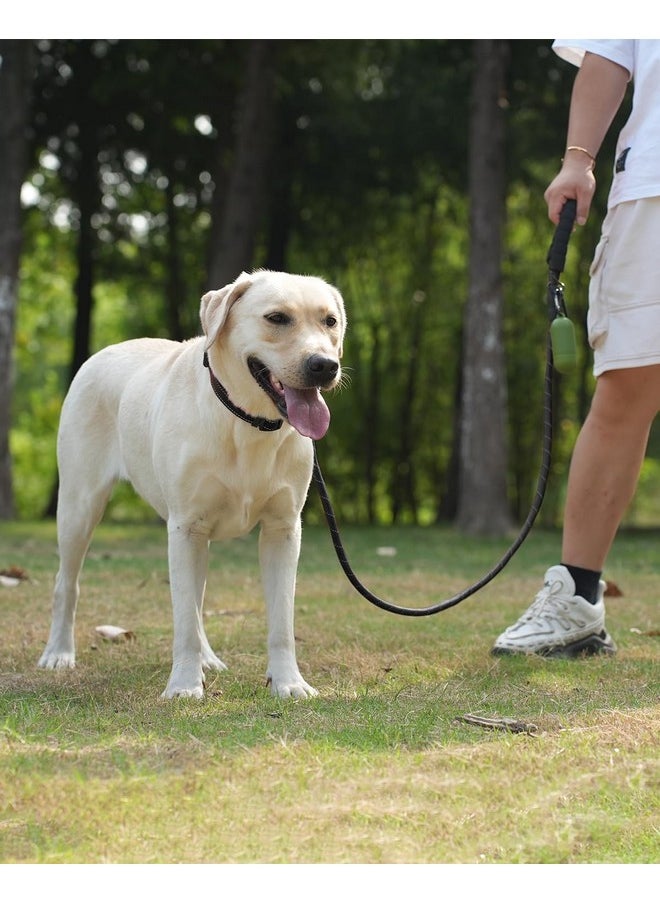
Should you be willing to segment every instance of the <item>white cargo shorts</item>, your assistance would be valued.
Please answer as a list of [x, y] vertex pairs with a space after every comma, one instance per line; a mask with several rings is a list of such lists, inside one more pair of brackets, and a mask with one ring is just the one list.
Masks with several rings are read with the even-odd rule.
[[610, 370], [660, 364], [660, 196], [621, 203], [609, 211], [603, 223], [602, 233], [590, 270], [589, 306], [587, 323], [589, 342], [594, 352], [594, 376]]

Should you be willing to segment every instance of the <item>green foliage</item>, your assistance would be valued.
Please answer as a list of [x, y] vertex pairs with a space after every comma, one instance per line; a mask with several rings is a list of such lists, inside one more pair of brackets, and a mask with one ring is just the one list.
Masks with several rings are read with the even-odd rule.
[[[429, 524], [451, 518], [455, 488], [456, 425], [463, 302], [466, 294], [468, 249], [467, 140], [472, 57], [470, 41], [293, 41], [278, 42], [275, 146], [270, 177], [270, 205], [260, 225], [253, 265], [317, 273], [335, 283], [346, 297], [349, 319], [343, 389], [330, 400], [334, 423], [319, 452], [341, 518], [353, 522]], [[27, 181], [25, 228], [15, 354], [13, 447], [16, 501], [21, 518], [38, 517], [46, 508], [54, 482], [57, 415], [70, 377], [80, 216], [79, 175], [82, 126], [92, 129], [97, 146], [98, 205], [94, 216], [92, 349], [139, 335], [182, 337], [196, 335], [216, 198], [221, 195], [233, 152], [234, 117], [247, 41], [42, 41], [37, 44], [33, 158]], [[541, 194], [558, 166], [573, 72], [551, 54], [549, 41], [513, 41], [508, 103], [507, 229], [503, 264], [509, 434], [509, 481], [512, 510], [521, 519], [526, 513], [535, 487], [540, 451], [546, 333], [545, 256], [552, 235]], [[587, 270], [607, 186], [603, 177], [590, 224], [573, 237], [566, 271], [567, 298], [581, 341], [581, 369], [556, 387], [557, 421], [552, 479], [542, 516], [548, 525], [558, 522], [568, 458], [592, 391], [584, 329]], [[143, 517], [145, 509], [124, 491], [115, 517]], [[641, 498], [635, 512], [648, 519], [648, 504]], [[653, 484], [646, 466], [640, 492]]]

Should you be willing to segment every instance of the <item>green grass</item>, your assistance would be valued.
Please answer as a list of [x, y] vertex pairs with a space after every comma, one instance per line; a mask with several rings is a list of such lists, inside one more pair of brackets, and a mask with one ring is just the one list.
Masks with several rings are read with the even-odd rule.
[[[265, 628], [255, 537], [213, 547], [205, 610], [208, 638], [230, 671], [210, 676], [204, 701], [160, 699], [170, 670], [171, 626], [164, 527], [103, 525], [97, 533], [84, 571], [77, 625], [78, 668], [61, 674], [35, 668], [49, 629], [51, 584], [58, 564], [53, 524], [0, 525], [0, 568], [23, 566], [31, 578], [14, 589], [0, 589], [0, 862], [7, 864], [126, 863], [309, 864], [651, 864], [660, 860], [658, 769], [658, 612], [659, 532], [621, 533], [610, 558], [607, 575], [624, 593], [608, 599], [608, 627], [620, 647], [618, 655], [574, 662], [492, 657], [489, 651], [496, 634], [519, 615], [537, 591], [544, 569], [556, 560], [559, 536], [535, 530], [505, 571], [477, 595], [445, 613], [427, 618], [403, 618], [379, 611], [357, 595], [342, 575], [325, 528], [305, 529], [296, 610], [299, 664], [306, 679], [321, 692], [318, 699], [294, 702], [274, 699], [265, 686]], [[454, 594], [492, 568], [507, 543], [466, 539], [448, 529], [346, 529], [344, 538], [354, 570], [374, 592], [405, 605], [426, 605]], [[523, 720], [538, 726], [534, 735], [492, 731], [460, 721], [466, 713]], [[113, 645], [98, 639], [94, 626], [109, 623], [135, 631], [135, 641]], [[396, 547], [396, 556], [377, 555], [381, 546]]]

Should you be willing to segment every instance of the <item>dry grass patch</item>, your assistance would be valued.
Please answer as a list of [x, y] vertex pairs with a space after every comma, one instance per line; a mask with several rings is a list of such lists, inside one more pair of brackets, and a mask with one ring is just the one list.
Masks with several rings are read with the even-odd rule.
[[[624, 537], [615, 577], [626, 595], [608, 602], [608, 624], [621, 648], [616, 658], [566, 662], [490, 657], [490, 643], [533, 593], [558, 538], [541, 534], [530, 538], [504, 574], [477, 597], [434, 619], [404, 619], [378, 611], [356, 595], [339, 573], [324, 531], [307, 530], [299, 583], [296, 629], [302, 673], [322, 692], [318, 699], [296, 703], [272, 699], [264, 685], [265, 625], [253, 541], [240, 542], [227, 555], [213, 554], [205, 619], [209, 638], [231, 671], [210, 677], [204, 701], [161, 701], [170, 665], [171, 626], [163, 529], [102, 528], [86, 572], [77, 630], [80, 666], [64, 673], [43, 672], [34, 667], [48, 632], [51, 582], [56, 565], [52, 526], [17, 526], [0, 540], [0, 560], [25, 566], [33, 581], [0, 593], [0, 861], [7, 863], [601, 863], [649, 863], [658, 859], [658, 720], [657, 555], [657, 536]], [[424, 603], [457, 590], [493, 564], [494, 544], [465, 543], [449, 532], [350, 532], [363, 580], [407, 603]], [[466, 713], [523, 720], [539, 727], [532, 735], [493, 730], [458, 721]], [[134, 643], [100, 642], [93, 628], [108, 622], [134, 630]], [[373, 551], [387, 539], [398, 555], [382, 559]]]

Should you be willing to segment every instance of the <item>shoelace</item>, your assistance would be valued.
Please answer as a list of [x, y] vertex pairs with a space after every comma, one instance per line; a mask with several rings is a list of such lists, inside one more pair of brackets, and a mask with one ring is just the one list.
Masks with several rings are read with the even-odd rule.
[[553, 618], [557, 619], [559, 614], [554, 611], [546, 611], [548, 604], [552, 601], [553, 606], [561, 605], [564, 610], [565, 606], [564, 600], [558, 600], [555, 595], [557, 590], [562, 587], [561, 582], [557, 580], [544, 584], [532, 604], [519, 621], [524, 622]]

